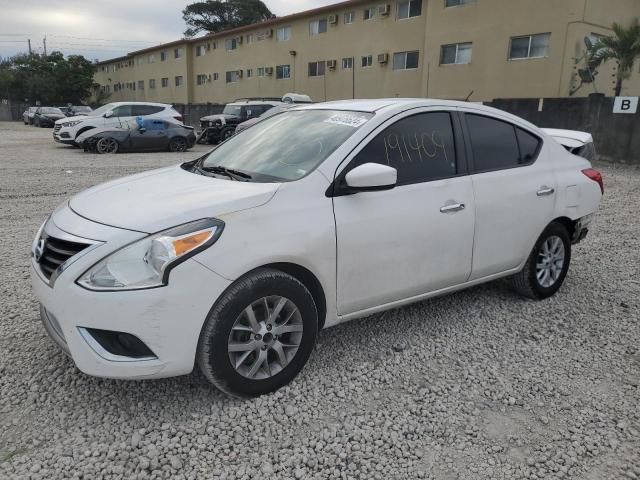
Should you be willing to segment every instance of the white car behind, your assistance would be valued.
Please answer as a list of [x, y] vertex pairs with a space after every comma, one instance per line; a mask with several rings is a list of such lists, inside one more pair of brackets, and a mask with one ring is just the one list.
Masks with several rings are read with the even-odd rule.
[[542, 130], [517, 117], [485, 106], [439, 100], [382, 99], [334, 102], [298, 107], [261, 121], [197, 160], [112, 181], [86, 190], [59, 206], [40, 228], [32, 248], [31, 274], [45, 329], [83, 372], [101, 377], [145, 379], [187, 374], [197, 366], [218, 388], [238, 396], [255, 396], [275, 390], [290, 382], [301, 370], [312, 353], [319, 329], [504, 277], [523, 295], [540, 301], [557, 293], [568, 273], [573, 245], [583, 239], [603, 195], [602, 176], [584, 159], [571, 154]]
[[86, 115], [65, 118], [55, 122], [53, 136], [55, 142], [74, 145], [77, 136], [92, 128], [116, 127], [135, 123], [136, 117], [155, 118], [171, 118], [182, 122], [182, 115], [169, 104], [142, 102], [114, 102], [102, 106]]

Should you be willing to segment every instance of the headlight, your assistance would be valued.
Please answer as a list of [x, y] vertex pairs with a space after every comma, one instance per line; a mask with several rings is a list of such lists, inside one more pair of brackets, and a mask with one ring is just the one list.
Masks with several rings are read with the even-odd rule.
[[202, 219], [161, 232], [137, 241], [111, 254], [92, 267], [77, 280], [78, 284], [90, 290], [133, 290], [159, 287], [167, 284], [170, 270], [182, 262], [212, 245], [220, 237], [225, 223], [216, 219]]
[[63, 128], [64, 127], [72, 127], [82, 123], [82, 120], [78, 120], [74, 121], [66, 122], [62, 123]]

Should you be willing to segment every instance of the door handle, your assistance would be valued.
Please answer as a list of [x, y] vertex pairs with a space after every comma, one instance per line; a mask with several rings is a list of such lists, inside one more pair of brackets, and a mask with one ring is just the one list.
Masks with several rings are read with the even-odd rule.
[[555, 190], [554, 188], [547, 187], [546, 185], [539, 188], [541, 189], [538, 191], [537, 192], [537, 196], [542, 197], [542, 196], [546, 196], [554, 194]]
[[465, 208], [465, 204], [461, 203], [456, 203], [454, 204], [449, 204], [444, 206], [440, 208], [440, 212], [443, 213], [453, 213], [464, 210]]

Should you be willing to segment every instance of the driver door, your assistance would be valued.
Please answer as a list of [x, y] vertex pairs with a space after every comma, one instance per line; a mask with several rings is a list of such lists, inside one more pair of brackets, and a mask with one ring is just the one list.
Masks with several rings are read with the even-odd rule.
[[464, 163], [464, 148], [456, 112], [419, 109], [395, 118], [378, 128], [369, 138], [365, 146], [345, 160], [347, 167], [338, 174], [338, 178], [357, 166], [366, 163], [378, 163], [391, 166], [397, 170], [398, 180], [396, 187], [390, 190], [365, 192], [334, 197], [334, 206], [337, 240], [337, 290], [339, 315], [345, 315], [417, 296], [466, 282], [471, 273], [474, 226], [474, 202], [472, 184]]

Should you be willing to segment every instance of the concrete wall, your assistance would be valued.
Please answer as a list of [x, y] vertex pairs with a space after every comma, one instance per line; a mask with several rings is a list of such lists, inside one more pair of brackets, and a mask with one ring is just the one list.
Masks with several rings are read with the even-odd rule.
[[498, 99], [484, 104], [515, 114], [524, 118], [540, 127], [568, 129], [586, 131], [593, 135], [599, 156], [605, 160], [640, 165], [640, 113], [632, 114], [613, 114], [613, 98], [595, 95], [587, 98], [548, 98], [542, 99], [542, 109], [540, 109], [540, 99]]

